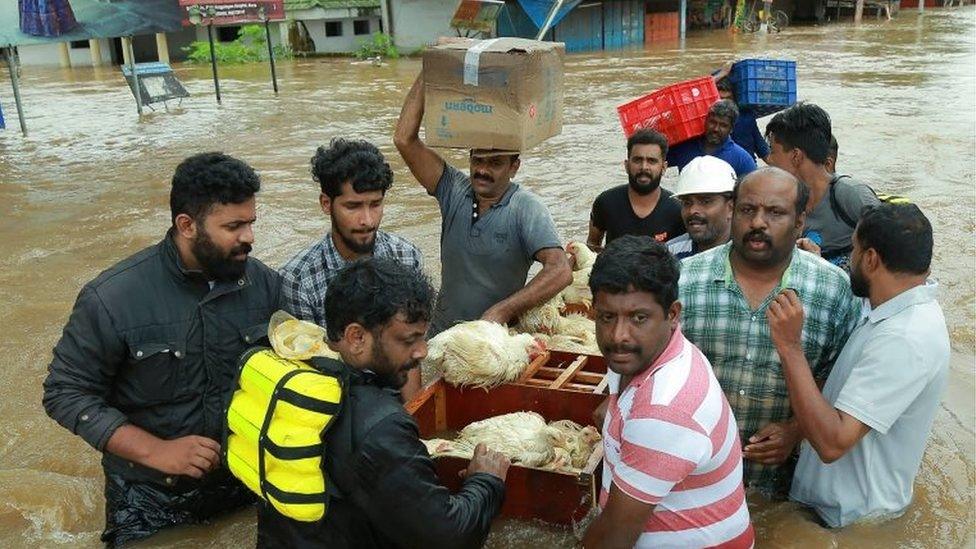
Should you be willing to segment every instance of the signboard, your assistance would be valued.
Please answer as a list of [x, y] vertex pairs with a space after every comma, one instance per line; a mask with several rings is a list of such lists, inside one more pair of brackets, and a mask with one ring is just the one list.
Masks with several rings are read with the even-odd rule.
[[183, 25], [188, 26], [192, 24], [190, 16], [192, 10], [197, 9], [200, 15], [202, 24], [227, 25], [262, 22], [266, 20], [284, 20], [284, 0], [252, 0], [248, 1], [236, 0], [178, 0], [183, 19]]
[[451, 27], [458, 29], [489, 33], [494, 29], [494, 25], [505, 3], [501, 0], [462, 0], [451, 21]]
[[181, 29], [183, 16], [177, 0], [63, 0], [0, 0], [0, 46], [63, 42], [177, 31]]
[[159, 62], [141, 63], [135, 64], [135, 71], [138, 77], [139, 92], [137, 95], [133, 82], [132, 73], [128, 66], [121, 67], [123, 74], [134, 96], [144, 105], [189, 97], [189, 93], [177, 78], [168, 64]]

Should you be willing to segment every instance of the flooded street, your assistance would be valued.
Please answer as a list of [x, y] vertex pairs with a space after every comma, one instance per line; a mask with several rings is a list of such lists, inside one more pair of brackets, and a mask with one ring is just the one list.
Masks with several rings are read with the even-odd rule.
[[[21, 82], [31, 136], [20, 138], [5, 69], [0, 76], [8, 129], [0, 135], [0, 351], [0, 547], [96, 547], [103, 522], [102, 478], [97, 452], [44, 415], [41, 385], [54, 347], [80, 286], [116, 261], [160, 239], [169, 225], [169, 178], [180, 159], [204, 150], [223, 150], [252, 164], [262, 175], [254, 255], [275, 268], [323, 234], [328, 223], [320, 211], [308, 164], [315, 147], [338, 135], [374, 140], [395, 168], [395, 183], [387, 199], [383, 228], [407, 238], [421, 247], [429, 273], [438, 278], [439, 214], [435, 203], [412, 178], [392, 146], [392, 131], [404, 94], [421, 67], [418, 59], [395, 60], [379, 67], [336, 58], [279, 63], [281, 97], [273, 97], [267, 65], [220, 67], [224, 106], [215, 105], [208, 66], [178, 66], [176, 72], [192, 94], [181, 107], [136, 118], [134, 101], [117, 68], [24, 68]], [[518, 180], [543, 196], [565, 239], [585, 239], [591, 201], [604, 189], [627, 181], [621, 165], [626, 149], [614, 107], [662, 85], [704, 74], [736, 56], [797, 59], [800, 98], [820, 104], [831, 114], [840, 146], [838, 171], [853, 175], [882, 191], [906, 195], [921, 206], [933, 223], [936, 239], [933, 276], [938, 279], [953, 346], [949, 388], [935, 424], [915, 490], [915, 501], [903, 517], [882, 525], [862, 524], [837, 532], [821, 529], [793, 504], [751, 502], [760, 547], [974, 547], [974, 421], [976, 217], [976, 42], [976, 10], [969, 8], [902, 12], [892, 21], [790, 28], [778, 35], [691, 34], [683, 50], [676, 46], [567, 56], [565, 131], [524, 155]], [[151, 547], [249, 547], [256, 537], [252, 509], [208, 525], [167, 532], [144, 545]], [[489, 541], [491, 547], [573, 546], [572, 533], [520, 523], [498, 524]], [[451, 152], [447, 161], [466, 167], [466, 154]], [[672, 187], [677, 173], [667, 174], [664, 186]]]

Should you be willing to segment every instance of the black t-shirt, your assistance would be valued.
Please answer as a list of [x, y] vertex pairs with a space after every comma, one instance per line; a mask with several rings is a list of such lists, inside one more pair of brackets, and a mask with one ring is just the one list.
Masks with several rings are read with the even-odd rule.
[[594, 226], [606, 232], [606, 244], [623, 235], [650, 236], [659, 242], [663, 243], [686, 232], [681, 215], [681, 204], [673, 198], [672, 193], [662, 188], [659, 200], [653, 211], [648, 216], [641, 218], [635, 214], [628, 197], [628, 185], [621, 185], [605, 191], [598, 196], [594, 202], [591, 214], [591, 221]]

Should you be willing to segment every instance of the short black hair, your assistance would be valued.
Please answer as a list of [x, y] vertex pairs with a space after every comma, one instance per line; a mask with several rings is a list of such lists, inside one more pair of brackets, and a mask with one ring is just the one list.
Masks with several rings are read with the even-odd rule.
[[739, 116], [739, 110], [734, 101], [727, 99], [723, 99], [713, 103], [709, 109], [708, 114], [710, 116], [714, 115], [720, 117], [730, 120], [731, 125], [734, 125]]
[[664, 245], [647, 236], [626, 235], [615, 239], [598, 255], [591, 272], [589, 280], [589, 286], [594, 297], [599, 291], [618, 294], [636, 290], [651, 293], [662, 308], [666, 310], [677, 300], [680, 271], [679, 263]]
[[722, 78], [716, 82], [716, 86], [719, 91], [726, 91], [730, 92], [734, 94], [735, 90], [733, 85], [727, 77]]
[[341, 269], [327, 287], [324, 306], [328, 338], [332, 341], [340, 340], [346, 328], [354, 322], [371, 331], [381, 330], [398, 314], [403, 314], [407, 323], [431, 320], [435, 292], [429, 279], [422, 271], [388, 258], [371, 257], [358, 260]]
[[627, 156], [630, 157], [632, 149], [635, 145], [644, 145], [651, 144], [658, 145], [661, 150], [662, 157], [666, 157], [668, 153], [669, 147], [667, 139], [663, 134], [651, 128], [643, 128], [633, 133], [627, 140]]
[[884, 203], [866, 209], [862, 215], [855, 231], [855, 236], [863, 250], [874, 249], [887, 269], [892, 272], [919, 275], [926, 274], [930, 268], [933, 250], [933, 233], [931, 223], [915, 204], [901, 204]]
[[813, 162], [817, 164], [823, 164], [826, 160], [829, 151], [832, 129], [830, 116], [825, 110], [815, 104], [800, 102], [789, 108], [776, 114], [767, 125], [765, 134], [767, 138], [771, 135], [786, 150], [798, 148]]
[[832, 157], [836, 160], [838, 155], [839, 149], [839, 144], [835, 136], [832, 133], [831, 135], [828, 148], [828, 156]]
[[342, 138], [333, 138], [328, 147], [319, 146], [311, 160], [311, 170], [314, 180], [320, 184], [321, 192], [332, 198], [340, 197], [343, 183], [350, 182], [354, 192], [361, 193], [375, 191], [381, 191], [385, 194], [393, 183], [393, 172], [377, 147], [366, 140], [349, 140]]
[[770, 175], [788, 180], [794, 183], [796, 187], [796, 199], [794, 204], [795, 208], [796, 216], [800, 216], [805, 210], [810, 194], [810, 189], [803, 181], [782, 169], [772, 166], [764, 166], [753, 171], [737, 180], [733, 188], [732, 195], [733, 204], [736, 200], [741, 186], [744, 182], [763, 175]]
[[171, 221], [175, 224], [176, 217], [181, 214], [186, 214], [197, 221], [202, 221], [214, 204], [240, 204], [252, 198], [260, 189], [260, 179], [256, 172], [245, 162], [220, 152], [205, 152], [188, 157], [178, 165], [173, 176], [170, 197]]

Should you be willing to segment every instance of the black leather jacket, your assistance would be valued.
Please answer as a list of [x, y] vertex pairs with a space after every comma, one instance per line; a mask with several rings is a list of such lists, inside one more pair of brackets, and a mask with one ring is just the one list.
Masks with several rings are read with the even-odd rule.
[[505, 488], [502, 480], [490, 474], [480, 473], [468, 476], [459, 492], [452, 494], [439, 481], [431, 458], [420, 440], [416, 422], [404, 410], [397, 392], [377, 385], [372, 374], [351, 372], [350, 386], [342, 412], [325, 436], [324, 469], [335, 493], [330, 501], [324, 518], [316, 523], [305, 523], [288, 519], [266, 504], [258, 505], [258, 547], [283, 548], [326, 547], [330, 548], [416, 547], [459, 548], [480, 547], [487, 537], [492, 521], [501, 509]]
[[[116, 428], [128, 422], [166, 440], [193, 434], [220, 440], [225, 408], [231, 393], [239, 355], [247, 348], [266, 336], [269, 317], [278, 307], [280, 287], [279, 275], [254, 258], [248, 259], [245, 274], [239, 280], [217, 283], [212, 289], [201, 273], [183, 269], [173, 239], [168, 235], [161, 242], [139, 252], [103, 272], [82, 288], [54, 354], [44, 386], [43, 404], [49, 416], [102, 452]], [[161, 473], [103, 452], [108, 516], [107, 536], [114, 524], [113, 513], [134, 505], [131, 486], [139, 482], [151, 486], [149, 498], [164, 499], [166, 494], [188, 494], [200, 488], [220, 492], [224, 486], [237, 483], [221, 470], [200, 481]], [[187, 517], [169, 517], [159, 522], [183, 522], [205, 517], [210, 511], [196, 513], [194, 502], [189, 502]], [[143, 533], [154, 531], [152, 518], [141, 517]]]

